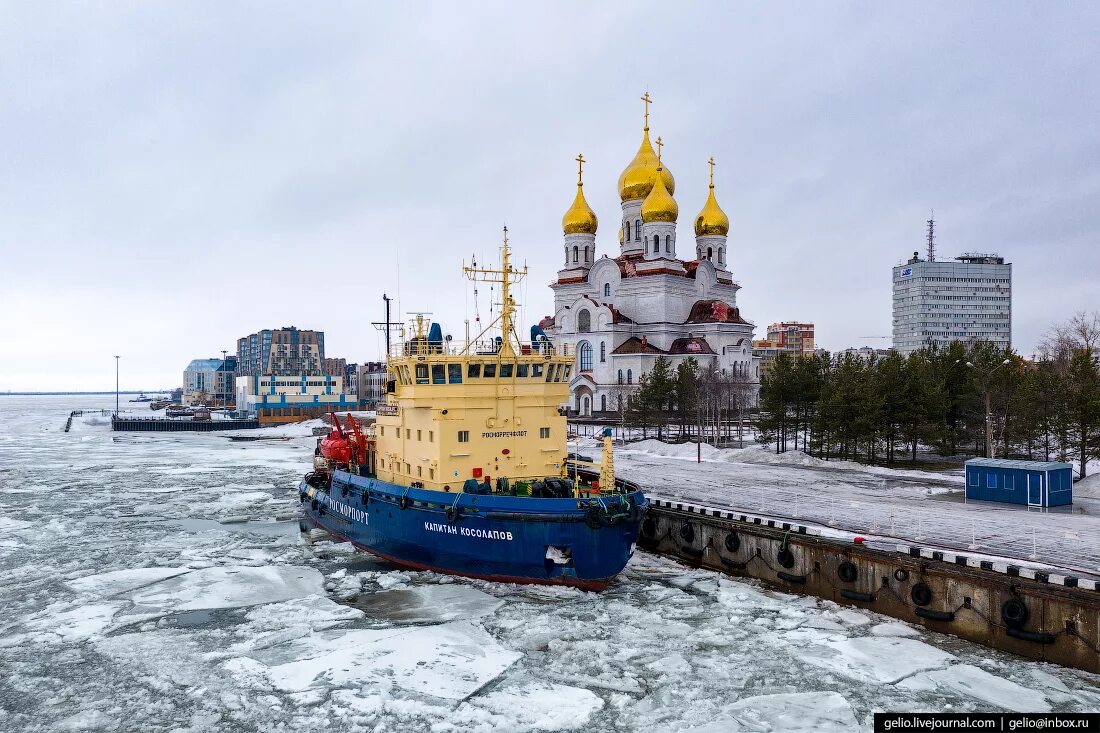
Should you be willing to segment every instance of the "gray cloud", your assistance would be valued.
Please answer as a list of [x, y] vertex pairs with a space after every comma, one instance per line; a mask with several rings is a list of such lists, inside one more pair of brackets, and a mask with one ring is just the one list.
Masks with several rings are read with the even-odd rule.
[[493, 257], [501, 223], [508, 222], [517, 254], [533, 268], [523, 297], [528, 321], [551, 311], [548, 283], [559, 265], [561, 212], [570, 204], [576, 152], [586, 154], [586, 194], [601, 220], [597, 246], [610, 255], [617, 249], [617, 176], [639, 145], [641, 91], [648, 87], [656, 100], [651, 121], [676, 179], [683, 239], [706, 194], [706, 157], [716, 156], [718, 199], [731, 218], [731, 268], [743, 287], [738, 305], [760, 326], [779, 319], [813, 319], [821, 346], [841, 348], [890, 331], [890, 266], [922, 246], [924, 218], [935, 207], [941, 255], [996, 250], [1015, 263], [1015, 345], [1028, 354], [1049, 323], [1096, 304], [1100, 222], [1100, 94], [1100, 9], [1087, 3], [882, 6], [868, 3], [789, 6], [694, 4], [672, 11], [660, 3], [612, 7], [414, 4], [401, 6], [195, 3], [181, 6], [8, 5], [0, 22], [0, 128], [4, 136], [0, 174], [0, 334], [33, 355], [27, 362], [4, 355], [0, 389], [110, 387], [113, 353], [124, 354], [124, 382], [136, 387], [175, 383], [188, 360], [233, 347], [235, 337], [265, 327], [293, 324], [326, 330], [329, 352], [357, 361], [377, 357], [380, 340], [368, 324], [379, 317], [381, 291], [400, 292], [403, 310], [432, 309], [456, 335], [472, 307], [457, 274], [463, 256]]

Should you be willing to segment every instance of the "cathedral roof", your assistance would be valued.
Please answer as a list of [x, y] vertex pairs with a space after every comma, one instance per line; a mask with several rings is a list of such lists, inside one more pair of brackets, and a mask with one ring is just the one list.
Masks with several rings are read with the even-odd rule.
[[686, 323], [748, 323], [740, 317], [739, 309], [720, 300], [712, 299], [708, 300], [700, 300], [693, 304]]
[[685, 337], [674, 340], [667, 353], [671, 355], [689, 354], [715, 354], [715, 352], [704, 338], [698, 337]]
[[643, 353], [662, 354], [669, 353], [651, 344], [645, 338], [631, 337], [625, 341], [613, 350], [611, 354], [630, 354]]
[[584, 160], [582, 155], [578, 155], [578, 174], [577, 189], [574, 201], [562, 217], [562, 226], [565, 234], [596, 234], [598, 223], [596, 215], [587, 202], [583, 193], [582, 169]]
[[[650, 191], [643, 202], [641, 209], [642, 221], [647, 223], [654, 222], [662, 222], [675, 223], [678, 217], [678, 206], [675, 200], [664, 184], [661, 176], [656, 176]], [[657, 167], [658, 174], [662, 171], [663, 167]]]
[[626, 201], [646, 198], [658, 177], [662, 179], [665, 188], [671, 195], [675, 190], [675, 180], [666, 166], [659, 169], [658, 157], [653, 148], [649, 138], [649, 129], [647, 125], [644, 130], [642, 142], [634, 158], [620, 176], [618, 185], [621, 201]]

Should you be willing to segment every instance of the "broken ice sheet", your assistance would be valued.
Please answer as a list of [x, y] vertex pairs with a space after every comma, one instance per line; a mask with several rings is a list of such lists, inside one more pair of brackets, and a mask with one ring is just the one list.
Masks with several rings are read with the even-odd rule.
[[129, 598], [142, 609], [167, 613], [182, 611], [233, 608], [293, 599], [323, 592], [323, 578], [320, 572], [311, 568], [291, 566], [277, 566], [255, 567], [230, 566], [200, 569], [147, 586], [130, 594]]
[[475, 618], [495, 613], [505, 602], [476, 588], [461, 584], [443, 584], [416, 586], [409, 588], [384, 590], [358, 596], [349, 603], [372, 617], [402, 624], [414, 624], [435, 623]]
[[1011, 681], [994, 675], [980, 668], [966, 664], [958, 664], [949, 667], [919, 674], [900, 682], [897, 687], [919, 691], [931, 687], [973, 698], [984, 703], [1015, 712], [1040, 713], [1050, 712], [1051, 708], [1043, 694], [1037, 690], [1026, 688]]
[[523, 655], [503, 647], [482, 629], [464, 621], [433, 626], [377, 630], [365, 629], [325, 632], [297, 639], [226, 662], [227, 668], [247, 679], [263, 678], [274, 687], [287, 692], [303, 691], [319, 685], [343, 687], [373, 684], [391, 684], [406, 691], [453, 700], [465, 699], [498, 677]]
[[[602, 709], [604, 702], [597, 694], [585, 689], [538, 681], [532, 681], [523, 684], [497, 688], [470, 700], [469, 704], [507, 718], [508, 730], [517, 733], [524, 731], [552, 731], [569, 730], [585, 726], [593, 714]], [[464, 706], [456, 712], [456, 718], [461, 719], [466, 711]]]
[[740, 700], [723, 708], [722, 713], [742, 725], [724, 730], [779, 731], [790, 733], [828, 731], [847, 731], [856, 729], [857, 723], [853, 709], [845, 698], [837, 692], [805, 692], [754, 696]]
[[943, 668], [956, 659], [950, 654], [917, 640], [906, 638], [869, 636], [847, 639], [833, 639], [798, 649], [798, 656], [802, 661], [857, 681], [882, 684], [890, 684], [921, 671]]

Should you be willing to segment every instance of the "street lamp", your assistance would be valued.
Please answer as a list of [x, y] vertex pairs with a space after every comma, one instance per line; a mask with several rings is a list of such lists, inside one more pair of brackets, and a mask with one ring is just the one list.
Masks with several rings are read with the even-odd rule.
[[120, 356], [118, 355], [113, 356], [116, 360], [116, 404], [115, 417], [117, 418], [119, 411], [119, 362]]
[[992, 458], [993, 448], [991, 402], [991, 397], [989, 389], [989, 380], [993, 373], [1002, 367], [1011, 363], [1011, 359], [1006, 358], [999, 364], [988, 370], [982, 369], [976, 366], [971, 361], [966, 361], [966, 366], [973, 369], [980, 374], [982, 378], [985, 412], [986, 452], [986, 458]]
[[222, 405], [223, 411], [224, 413], [227, 401], [227, 392], [226, 388], [227, 384], [227, 376], [225, 366], [227, 350], [222, 350], [223, 358], [222, 364], [220, 369], [221, 373], [221, 385]]

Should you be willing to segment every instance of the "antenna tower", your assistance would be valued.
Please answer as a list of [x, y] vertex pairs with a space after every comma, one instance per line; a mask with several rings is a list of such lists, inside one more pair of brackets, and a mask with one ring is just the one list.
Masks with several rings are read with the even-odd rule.
[[928, 262], [935, 262], [935, 256], [934, 211], [930, 212], [930, 217], [927, 221], [927, 258]]

